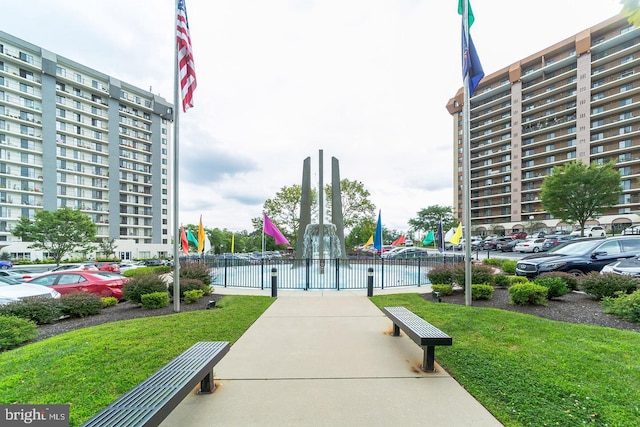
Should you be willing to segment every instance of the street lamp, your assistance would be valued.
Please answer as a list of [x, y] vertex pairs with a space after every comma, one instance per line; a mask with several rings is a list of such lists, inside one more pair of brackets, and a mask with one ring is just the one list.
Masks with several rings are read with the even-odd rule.
[[532, 215], [529, 216], [530, 226], [530, 235], [533, 235], [534, 229], [534, 224], [533, 219], [534, 221], [534, 216]]

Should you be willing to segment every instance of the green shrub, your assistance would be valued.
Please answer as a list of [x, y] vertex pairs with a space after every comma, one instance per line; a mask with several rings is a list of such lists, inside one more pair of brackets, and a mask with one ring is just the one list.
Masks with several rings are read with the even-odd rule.
[[37, 325], [33, 321], [15, 316], [6, 316], [2, 315], [0, 318], [0, 352], [17, 346], [20, 344], [33, 339], [37, 337], [38, 331]]
[[60, 296], [60, 302], [63, 315], [69, 316], [71, 318], [81, 318], [100, 313], [103, 307], [103, 302], [100, 296], [89, 292], [76, 292]]
[[501, 267], [502, 271], [507, 274], [515, 274], [516, 270], [517, 260], [505, 259], [503, 263], [502, 261]]
[[507, 287], [511, 285], [511, 282], [508, 276], [504, 274], [497, 274], [494, 278], [494, 282], [495, 286], [503, 287]]
[[132, 278], [142, 275], [145, 275], [151, 273], [158, 275], [167, 273], [171, 271], [171, 267], [167, 266], [152, 266], [148, 267], [142, 267], [126, 270], [123, 274], [124, 276]]
[[138, 275], [134, 277], [127, 283], [123, 287], [123, 294], [125, 299], [130, 302], [140, 304], [142, 303], [141, 296], [147, 294], [158, 292], [167, 292], [167, 285], [160, 276], [152, 272], [147, 272], [146, 274]]
[[[209, 286], [205, 285], [200, 279], [181, 278], [179, 283], [180, 289], [180, 298], [183, 299], [186, 291], [195, 290], [199, 290], [203, 292], [203, 294], [207, 293]], [[173, 286], [169, 286], [169, 293], [173, 298], [174, 291]]]
[[509, 280], [512, 286], [514, 284], [525, 283], [530, 283], [530, 281], [527, 277], [521, 276], [509, 276]]
[[493, 296], [494, 291], [494, 287], [490, 285], [484, 284], [472, 284], [471, 289], [471, 295], [473, 300], [490, 300]]
[[115, 306], [118, 304], [118, 300], [114, 297], [102, 297], [103, 308], [114, 306]]
[[573, 291], [578, 289], [578, 278], [572, 274], [566, 272], [554, 271], [542, 273], [536, 278], [541, 278], [554, 277], [561, 278], [566, 284], [569, 290]]
[[640, 280], [628, 275], [620, 275], [613, 273], [607, 273], [601, 274], [597, 272], [592, 272], [579, 278], [578, 283], [579, 288], [594, 299], [601, 300], [605, 297], [614, 297], [618, 291], [629, 294], [637, 290]]
[[443, 284], [453, 284], [453, 266], [451, 265], [444, 264], [431, 267], [427, 274], [430, 283]]
[[483, 264], [490, 265], [498, 267], [501, 267], [502, 264], [505, 259], [501, 258], [484, 258], [482, 262]]
[[157, 309], [165, 307], [169, 305], [169, 294], [165, 291], [160, 291], [141, 295], [141, 300], [142, 308], [147, 309]]
[[509, 289], [510, 299], [511, 303], [519, 305], [525, 305], [529, 304], [536, 305], [546, 305], [548, 288], [532, 283], [519, 283], [512, 285]]
[[44, 297], [30, 297], [6, 305], [0, 306], [0, 315], [9, 316], [15, 316], [32, 321], [39, 325], [53, 323], [59, 319], [62, 315], [62, 311], [60, 301], [56, 299]]
[[210, 285], [212, 280], [209, 267], [203, 263], [186, 263], [180, 265], [179, 273], [181, 281], [184, 279], [197, 279], [206, 285]]
[[204, 295], [204, 291], [199, 289], [195, 289], [191, 290], [188, 290], [184, 292], [184, 302], [187, 304], [195, 303], [196, 302]]
[[604, 312], [615, 315], [633, 322], [640, 322], [640, 291], [636, 291], [628, 295], [622, 292], [618, 292], [615, 297], [604, 297], [601, 303], [604, 307]]
[[548, 299], [551, 299], [565, 295], [569, 292], [567, 285], [563, 279], [559, 277], [535, 277], [534, 283], [537, 285], [546, 287], [548, 289], [547, 296]]
[[[481, 264], [471, 264], [471, 284], [492, 284], [493, 282], [494, 272], [492, 266]], [[453, 276], [452, 276], [454, 283], [463, 288], [465, 287], [465, 263], [458, 263], [453, 265]]]
[[452, 295], [453, 293], [453, 289], [452, 285], [448, 284], [434, 284], [436, 285], [431, 285], [432, 291], [441, 293], [441, 296], [445, 296]]

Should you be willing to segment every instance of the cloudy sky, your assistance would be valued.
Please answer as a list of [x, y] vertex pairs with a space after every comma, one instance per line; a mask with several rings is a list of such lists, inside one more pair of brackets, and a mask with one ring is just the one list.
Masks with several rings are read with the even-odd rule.
[[[260, 216], [264, 200], [273, 197], [280, 188], [301, 183], [303, 159], [311, 156], [312, 182], [318, 183], [318, 150], [324, 151], [325, 183], [329, 182], [331, 156], [339, 159], [342, 178], [361, 181], [382, 213], [382, 223], [388, 228], [403, 231], [419, 210], [434, 204], [453, 206], [452, 171], [452, 119], [444, 107], [462, 85], [460, 66], [460, 21], [455, 0], [186, 0], [198, 83], [194, 98], [195, 107], [180, 116], [180, 223], [197, 224], [201, 214], [206, 228], [225, 228], [232, 231], [251, 230], [251, 218]], [[23, 0], [7, 3], [0, 30], [144, 89], [149, 89], [173, 103], [173, 63], [175, 36], [175, 0]], [[471, 0], [476, 20], [471, 32], [486, 75], [615, 15], [621, 8], [618, 0], [539, 0], [535, 2], [504, 0]]]

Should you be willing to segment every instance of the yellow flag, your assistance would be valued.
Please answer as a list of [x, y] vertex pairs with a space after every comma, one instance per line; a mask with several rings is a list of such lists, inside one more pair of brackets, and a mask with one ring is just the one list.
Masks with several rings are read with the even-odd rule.
[[364, 247], [366, 247], [373, 244], [373, 235], [371, 235], [371, 236], [365, 244]]
[[462, 224], [460, 222], [454, 234], [450, 240], [450, 242], [456, 245], [459, 245], [463, 234], [462, 228]]
[[234, 253], [234, 248], [235, 238], [235, 234], [232, 234], [231, 249], [231, 253]]
[[204, 246], [205, 234], [202, 222], [202, 216], [200, 216], [200, 220], [198, 232], [198, 252], [201, 253], [204, 251]]

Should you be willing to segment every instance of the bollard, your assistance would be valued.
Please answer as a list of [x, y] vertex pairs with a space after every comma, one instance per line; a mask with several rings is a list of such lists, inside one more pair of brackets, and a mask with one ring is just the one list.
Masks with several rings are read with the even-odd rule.
[[368, 276], [367, 291], [367, 295], [368, 297], [372, 297], [373, 295], [373, 269], [374, 268], [370, 267], [368, 269]]
[[271, 271], [271, 297], [277, 297], [277, 270], [274, 266]]

